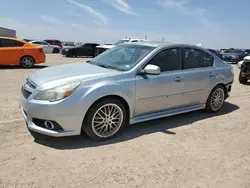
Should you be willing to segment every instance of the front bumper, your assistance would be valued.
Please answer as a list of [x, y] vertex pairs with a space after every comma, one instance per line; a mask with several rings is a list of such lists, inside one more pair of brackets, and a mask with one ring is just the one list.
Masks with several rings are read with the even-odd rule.
[[[34, 94], [31, 94], [26, 100], [21, 91], [20, 98], [20, 110], [23, 117], [27, 125], [28, 129], [46, 135], [56, 137], [68, 136], [79, 135], [81, 134], [81, 129], [83, 118], [83, 116], [79, 115], [73, 110], [75, 106], [70, 106], [69, 104], [63, 101], [51, 104], [31, 99]], [[59, 130], [51, 130], [41, 126], [34, 123], [34, 118], [39, 119], [53, 121], [57, 122], [61, 127], [63, 129]]]

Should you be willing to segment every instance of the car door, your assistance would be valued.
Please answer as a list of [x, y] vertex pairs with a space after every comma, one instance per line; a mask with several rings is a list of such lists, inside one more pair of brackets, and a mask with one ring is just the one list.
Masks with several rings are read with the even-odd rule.
[[92, 56], [93, 52], [92, 51], [93, 49], [92, 44], [87, 43], [83, 45], [83, 49], [82, 54], [83, 52], [82, 56]]
[[206, 102], [208, 94], [211, 89], [214, 85], [216, 81], [215, 80], [215, 67], [213, 67], [214, 58], [209, 54], [202, 50], [194, 48], [187, 47], [182, 49], [182, 57], [184, 66], [183, 75], [185, 77], [184, 84], [184, 88], [183, 103], [184, 105], [203, 104]]
[[1, 41], [1, 46], [3, 47], [0, 47], [1, 54], [0, 63], [1, 65], [5, 65], [18, 64], [20, 60], [21, 56], [20, 58], [22, 52], [22, 48], [21, 47], [25, 44], [23, 43], [15, 40], [9, 39], [0, 39]]
[[153, 112], [163, 111], [164, 110], [176, 108], [182, 105], [183, 82], [183, 78], [181, 64], [181, 52], [180, 48], [173, 48], [169, 49], [165, 49], [152, 58], [147, 64], [151, 64], [159, 66], [162, 72], [158, 75], [147, 75], [143, 76], [139, 75], [136, 76], [136, 103], [135, 116], [146, 114]]
[[41, 42], [41, 44], [43, 47], [45, 53], [52, 53], [54, 48], [54, 47], [50, 45], [50, 44], [45, 42]]

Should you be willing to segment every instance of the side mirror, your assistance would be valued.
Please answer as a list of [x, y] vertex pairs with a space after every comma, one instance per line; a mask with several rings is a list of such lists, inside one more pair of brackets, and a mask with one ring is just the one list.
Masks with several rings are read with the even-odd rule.
[[161, 71], [159, 66], [150, 64], [149, 64], [144, 68], [143, 72], [146, 74], [157, 75], [159, 75]]

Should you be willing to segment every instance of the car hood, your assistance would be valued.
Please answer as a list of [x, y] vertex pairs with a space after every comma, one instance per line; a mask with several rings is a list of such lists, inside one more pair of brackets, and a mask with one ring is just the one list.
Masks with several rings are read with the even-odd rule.
[[99, 46], [95, 46], [98, 48], [102, 48], [109, 49], [115, 47], [115, 45], [101, 45]]
[[64, 83], [77, 80], [78, 81], [83, 81], [85, 80], [97, 78], [121, 74], [121, 72], [119, 71], [104, 68], [84, 62], [80, 63], [75, 63], [69, 64], [50, 67], [39, 70], [30, 75], [28, 79], [37, 86], [39, 86], [46, 83], [56, 81], [56, 83]]

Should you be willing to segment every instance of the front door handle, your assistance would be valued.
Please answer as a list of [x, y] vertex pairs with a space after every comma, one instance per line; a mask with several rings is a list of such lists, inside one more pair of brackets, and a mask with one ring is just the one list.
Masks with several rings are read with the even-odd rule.
[[214, 73], [210, 72], [209, 73], [209, 77], [214, 77], [216, 75]]
[[179, 82], [183, 80], [183, 77], [181, 76], [177, 76], [173, 79], [177, 82]]

